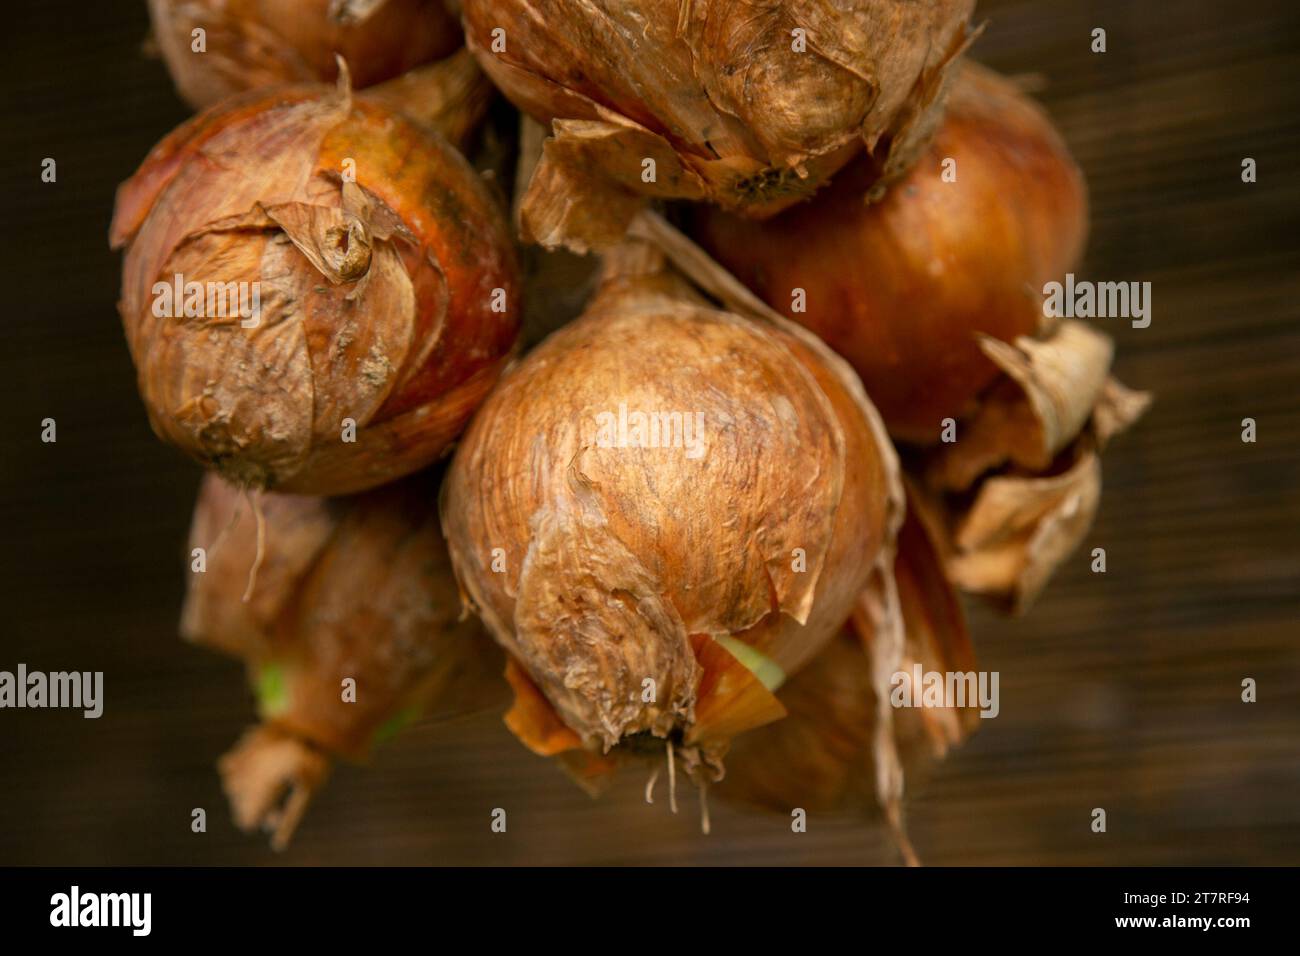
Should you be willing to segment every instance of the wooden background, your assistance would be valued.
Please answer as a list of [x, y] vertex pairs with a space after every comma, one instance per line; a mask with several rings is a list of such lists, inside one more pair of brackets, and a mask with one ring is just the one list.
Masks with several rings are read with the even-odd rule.
[[[973, 625], [983, 668], [1002, 672], [1002, 709], [910, 804], [911, 831], [923, 859], [932, 864], [1300, 863], [1300, 326], [1295, 322], [1300, 279], [1296, 5], [1289, 1], [1009, 0], [980, 4], [989, 25], [974, 54], [1002, 71], [1042, 74], [1042, 94], [1088, 176], [1095, 215], [1085, 277], [1154, 283], [1154, 323], [1140, 332], [1112, 320], [1123, 380], [1158, 393], [1153, 411], [1107, 455], [1102, 511], [1087, 544], [1025, 620], [1007, 621], [976, 609]], [[471, 864], [676, 863], [858, 864], [895, 861], [881, 832], [858, 821], [813, 819], [808, 834], [792, 835], [785, 819], [714, 808], [713, 835], [702, 837], [692, 805], [678, 817], [641, 803], [639, 778], [593, 803], [548, 764], [522, 750], [493, 717], [405, 732], [368, 769], [342, 768], [311, 811], [289, 853], [279, 857], [231, 826], [212, 763], [248, 722], [252, 707], [239, 664], [184, 646], [176, 636], [185, 534], [198, 472], [149, 433], [115, 309], [119, 263], [105, 243], [114, 189], [159, 137], [186, 115], [158, 63], [142, 56], [143, 2], [14, 4], [0, 37], [4, 104], [0, 135], [4, 286], [14, 294], [0, 317], [0, 668], [105, 670], [107, 710], [98, 722], [60, 711], [0, 711], [0, 864], [191, 863]], [[1091, 575], [1084, 554], [1095, 545], [1108, 549], [1109, 574]], [[509, 834], [490, 834], [489, 812], [508, 808]], [[1089, 832], [1092, 807], [1108, 809], [1109, 833]], [[58, 184], [38, 181], [43, 157], [58, 159]], [[209, 832], [190, 833], [191, 808], [208, 809]], [[58, 444], [41, 444], [39, 421], [57, 418]], [[1090, 30], [1107, 29], [1109, 53], [1089, 52]], [[1239, 702], [1242, 678], [1258, 680], [1259, 703]], [[1259, 183], [1241, 183], [1240, 161], [1258, 160]], [[1240, 420], [1257, 419], [1259, 442], [1240, 442]]]

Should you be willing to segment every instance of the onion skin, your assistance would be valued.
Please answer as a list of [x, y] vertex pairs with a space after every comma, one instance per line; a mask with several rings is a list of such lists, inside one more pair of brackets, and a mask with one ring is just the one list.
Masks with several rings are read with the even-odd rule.
[[[1000, 373], [978, 345], [979, 332], [1006, 341], [1042, 331], [1042, 285], [1061, 276], [1079, 261], [1088, 231], [1085, 181], [1046, 114], [1006, 79], [967, 63], [954, 79], [945, 120], [922, 160], [877, 203], [868, 203], [874, 174], [866, 160], [849, 167], [810, 202], [762, 224], [700, 207], [692, 231], [699, 242], [773, 307], [816, 332], [854, 365], [895, 438], [925, 444], [937, 442], [944, 418], [962, 418]], [[956, 159], [957, 182], [942, 181], [942, 162]], [[806, 289], [806, 312], [792, 311], [795, 288]]]
[[[475, 619], [461, 616], [461, 602], [434, 506], [437, 478], [424, 473], [369, 493], [336, 499], [266, 494], [253, 500], [214, 475], [204, 477], [192, 524], [189, 547], [206, 549], [206, 571], [190, 574], [180, 628], [187, 640], [244, 660], [254, 681], [274, 668], [284, 689], [278, 705], [263, 699], [262, 720], [331, 754], [366, 760], [382, 728], [396, 718], [462, 712], [491, 702], [503, 686], [500, 655]], [[257, 557], [256, 506], [265, 521], [263, 556], [248, 584]], [[341, 700], [342, 679], [351, 677], [358, 684], [355, 703]]]
[[[708, 200], [756, 216], [769, 215], [806, 197], [865, 145], [882, 171], [903, 168], [929, 136], [942, 94], [945, 68], [964, 48], [974, 0], [775, 0], [761, 4], [736, 0], [610, 0], [597, 4], [566, 0], [468, 0], [462, 4], [466, 42], [495, 83], [519, 108], [548, 125], [554, 120], [593, 122], [616, 135], [588, 157], [617, 182], [644, 195]], [[663, 149], [655, 184], [642, 181], [641, 158], [658, 154]], [[795, 52], [795, 28], [806, 30], [806, 50]], [[493, 50], [494, 30], [504, 30], [505, 50]]]
[[729, 755], [727, 775], [717, 789], [721, 799], [786, 814], [797, 807], [812, 813], [862, 808], [880, 813], [875, 796], [875, 764], [873, 755], [877, 702], [869, 661], [853, 631], [845, 629], [818, 654], [811, 663], [778, 692], [790, 716], [737, 739]]
[[[447, 142], [390, 109], [349, 94], [344, 83], [337, 92], [318, 85], [249, 93], [202, 113], [164, 139], [119, 191], [110, 242], [125, 251], [120, 309], [151, 425], [159, 436], [237, 484], [294, 493], [329, 495], [360, 491], [423, 468], [444, 452], [488, 390], [511, 351], [519, 328], [517, 266], [505, 220], [478, 175]], [[155, 283], [170, 283], [175, 273], [200, 283], [256, 282], [262, 290], [260, 325], [243, 329], [240, 318], [173, 318], [156, 316]], [[345, 418], [356, 422], [355, 442], [343, 441]], [[355, 161], [356, 182], [344, 181], [345, 160]], [[501, 289], [504, 311], [493, 311], [494, 289]]]
[[[706, 741], [696, 718], [716, 712], [700, 688], [712, 685], [704, 659], [722, 649], [711, 637], [732, 637], [757, 650], [788, 674], [796, 671], [839, 629], [893, 533], [889, 490], [896, 464], [855, 397], [812, 347], [784, 330], [712, 308], [650, 256], [643, 261], [609, 260], [610, 273], [582, 317], [550, 336], [506, 376], [475, 418], [458, 449], [443, 489], [443, 520], [458, 579], [486, 624], [588, 750], [608, 750], [629, 736], [642, 734], [700, 743], [703, 759], [714, 766], [727, 741]], [[621, 403], [632, 411], [702, 413], [706, 448], [692, 460], [683, 447], [601, 447], [599, 414], [617, 414]], [[794, 548], [806, 549], [806, 571], [792, 567]], [[655, 701], [642, 699], [646, 678], [655, 680]], [[718, 723], [734, 730], [738, 722], [715, 715]]]
[[910, 674], [916, 662], [927, 672], [968, 672], [977, 668], [969, 632], [958, 600], [944, 573], [929, 533], [913, 507], [900, 532], [895, 568], [902, 609], [904, 640], [897, 656], [878, 663], [879, 639], [865, 615], [858, 614], [810, 663], [777, 692], [790, 716], [739, 738], [728, 756], [728, 774], [718, 791], [723, 799], [787, 813], [796, 806], [811, 812], [869, 811], [890, 813], [888, 796], [879, 793], [879, 764], [899, 763], [910, 781], [976, 729], [979, 723], [977, 707], [895, 708], [888, 703], [894, 673]]
[[[199, 110], [237, 93], [286, 83], [331, 82], [337, 78], [336, 54], [344, 57], [352, 67], [354, 83], [358, 89], [396, 77], [413, 68], [449, 54], [460, 45], [461, 35], [455, 19], [440, 0], [149, 0], [150, 15], [158, 45], [181, 97]], [[197, 28], [206, 30], [206, 52], [193, 52], [192, 31]]]

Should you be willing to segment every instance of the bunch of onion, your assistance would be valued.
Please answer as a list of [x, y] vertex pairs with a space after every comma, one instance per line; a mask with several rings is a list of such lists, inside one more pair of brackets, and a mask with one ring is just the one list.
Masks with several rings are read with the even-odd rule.
[[580, 319], [554, 333], [504, 377], [465, 433], [443, 486], [442, 517], [457, 575], [470, 602], [509, 655], [508, 674], [517, 696], [506, 722], [527, 747], [554, 756], [594, 791], [624, 758], [667, 756], [670, 774], [680, 766], [702, 787], [720, 777], [727, 744], [736, 734], [784, 715], [772, 691], [834, 637], [864, 589], [885, 609], [892, 607], [891, 552], [902, 505], [897, 462], [877, 416], [851, 370], [809, 333], [780, 319], [755, 320], [713, 305], [666, 263], [659, 246], [636, 238], [609, 252], [601, 286]]
[[533, 180], [522, 214], [525, 238], [582, 251], [616, 242], [647, 197], [705, 200], [755, 216], [769, 215], [812, 194], [823, 181], [865, 147], [878, 176], [886, 179], [906, 167], [934, 129], [943, 97], [945, 71], [966, 46], [973, 0], [777, 0], [759, 5], [741, 0], [617, 0], [599, 4], [529, 0], [463, 0], [466, 41], [494, 82], [519, 108], [551, 126], [554, 134]]
[[[157, 434], [237, 484], [306, 494], [339, 494], [369, 488], [425, 467], [444, 452], [489, 389], [512, 351], [519, 324], [515, 257], [504, 218], [482, 180], [448, 142], [380, 100], [351, 93], [345, 70], [338, 87], [302, 86], [245, 94], [202, 113], [163, 140], [119, 192], [110, 241], [125, 251], [120, 309], [149, 417]], [[227, 301], [235, 291], [247, 293], [237, 315]]]
[[[925, 156], [876, 203], [869, 164], [851, 166], [814, 200], [762, 224], [701, 207], [693, 229], [699, 241], [772, 306], [815, 331], [854, 365], [896, 440], [923, 447], [938, 445], [941, 462], [927, 465], [925, 485], [933, 493], [954, 495], [942, 505], [950, 514], [956, 579], [965, 587], [1002, 596], [1023, 608], [1039, 590], [1057, 561], [1072, 550], [1091, 522], [1099, 489], [1098, 442], [1083, 434], [1093, 411], [1111, 396], [1122, 427], [1139, 414], [1144, 401], [1107, 380], [1112, 354], [1109, 340], [1079, 323], [1054, 324], [1044, 317], [1042, 288], [1076, 266], [1088, 231], [1083, 178], [1045, 113], [1012, 83], [976, 65], [964, 64], [955, 78], [944, 121]], [[998, 477], [1008, 463], [1020, 470], [1010, 482], [994, 486], [999, 508], [979, 494], [969, 512], [971, 488]], [[946, 420], [957, 420], [956, 442], [939, 446]], [[984, 552], [1003, 548], [993, 568]]]
[[[154, 37], [180, 95], [199, 110], [238, 92], [289, 83], [333, 81], [337, 78], [337, 54], [353, 65], [353, 81], [359, 89], [382, 82], [452, 53], [462, 42], [458, 25], [441, 0], [149, 0]], [[202, 30], [202, 49], [198, 49], [197, 31]]]
[[917, 860], [904, 830], [902, 807], [905, 778], [909, 789], [979, 724], [974, 702], [958, 707], [950, 700], [937, 707], [894, 708], [889, 700], [898, 678], [910, 681], [916, 663], [927, 673], [973, 672], [976, 664], [961, 605], [946, 577], [930, 530], [912, 506], [913, 496], [909, 488], [909, 513], [899, 533], [894, 569], [903, 626], [901, 631], [884, 627], [866, 603], [859, 607], [841, 633], [777, 693], [789, 716], [736, 739], [728, 756], [727, 775], [717, 790], [722, 799], [787, 814], [798, 808], [809, 814], [851, 812], [884, 817], [906, 861], [913, 865]]
[[[419, 716], [453, 717], [505, 701], [500, 654], [475, 621], [462, 618], [460, 600], [436, 514], [436, 477], [425, 473], [362, 495], [333, 499], [266, 494], [256, 511], [246, 506], [247, 495], [209, 474], [204, 480], [194, 515], [189, 545], [206, 551], [206, 569], [190, 575], [181, 628], [186, 639], [242, 659], [257, 693], [260, 722], [218, 764], [238, 825], [268, 829], [277, 850], [287, 843], [334, 758], [364, 762], [376, 745]], [[248, 589], [249, 570], [257, 565], [256, 586]]]

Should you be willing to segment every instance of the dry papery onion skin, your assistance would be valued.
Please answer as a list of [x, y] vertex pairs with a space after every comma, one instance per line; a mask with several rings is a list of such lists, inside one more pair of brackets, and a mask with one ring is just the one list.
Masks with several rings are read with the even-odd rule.
[[1102, 483], [1101, 453], [1111, 439], [1129, 428], [1143, 415], [1153, 399], [1150, 394], [1129, 389], [1108, 374], [1112, 351], [1110, 339], [1081, 322], [1070, 320], [1045, 339], [1020, 338], [1014, 346], [987, 338], [982, 343], [1005, 373], [969, 421], [959, 424], [966, 437], [909, 457], [908, 467], [923, 488], [923, 505], [936, 517], [933, 521], [951, 579], [963, 590], [984, 595], [1006, 611], [1022, 615], [1035, 602], [1054, 572], [1080, 546], [1091, 527], [1100, 504]]
[[496, 94], [494, 88], [469, 51], [462, 47], [450, 56], [413, 69], [397, 77], [366, 89], [364, 94], [367, 101], [402, 113], [420, 125], [435, 130], [477, 165], [485, 146], [480, 132]]
[[[113, 248], [124, 248], [121, 313], [150, 421], [158, 436], [239, 485], [304, 494], [343, 494], [370, 488], [423, 468], [446, 451], [509, 358], [520, 324], [516, 258], [503, 215], [479, 176], [447, 141], [389, 108], [350, 92], [345, 74], [337, 89], [320, 86], [289, 87], [232, 98], [192, 119], [163, 140], [119, 191], [111, 233]], [[260, 314], [255, 321], [239, 315], [158, 316], [158, 292], [178, 275], [211, 297], [214, 287], [260, 294]]]
[[[814, 330], [855, 367], [894, 437], [929, 445], [939, 441], [943, 420], [968, 415], [1001, 371], [980, 345], [983, 335], [1006, 341], [1046, 332], [1041, 289], [1079, 263], [1087, 235], [1087, 200], [1084, 179], [1046, 113], [1010, 81], [974, 64], [965, 63], [955, 72], [945, 118], [929, 148], [908, 174], [874, 202], [874, 171], [865, 157], [844, 170], [813, 200], [759, 224], [703, 206], [696, 210], [692, 231], [702, 245], [778, 311]], [[947, 160], [955, 161], [955, 181], [944, 181]]]
[[[447, 718], [505, 705], [506, 686], [501, 677], [502, 655], [474, 618], [462, 616], [460, 599], [436, 513], [437, 475], [423, 473], [369, 493], [337, 499], [242, 492], [209, 473], [201, 486], [190, 535], [190, 549], [204, 549], [206, 567], [190, 574], [180, 629], [187, 640], [243, 660], [257, 693], [260, 721], [221, 762], [222, 777], [238, 821], [245, 829], [270, 824], [282, 846], [334, 757], [363, 762], [376, 745], [407, 723], [424, 716]], [[345, 680], [354, 681], [352, 699], [345, 698]]]
[[[464, 435], [443, 487], [442, 514], [454, 565], [468, 599], [510, 656], [517, 703], [506, 722], [536, 753], [568, 755], [577, 776], [599, 777], [617, 758], [647, 751], [663, 756], [666, 737], [686, 772], [706, 782], [721, 775], [721, 757], [733, 735], [783, 715], [763, 677], [796, 673], [835, 633], [893, 545], [898, 466], [875, 414], [813, 345], [782, 328], [720, 310], [699, 296], [648, 243], [628, 242], [607, 256], [604, 282], [580, 318], [550, 336], [505, 376]], [[678, 443], [615, 434], [621, 412], [676, 412], [701, 427], [694, 457], [683, 430]]]
[[898, 674], [909, 682], [916, 663], [924, 673], [966, 673], [976, 671], [974, 652], [961, 604], [946, 577], [932, 533], [909, 490], [907, 518], [900, 530], [894, 569], [900, 600], [902, 627], [898, 632], [879, 626], [865, 605], [856, 610], [846, 627], [800, 672], [776, 692], [789, 716], [737, 738], [728, 754], [727, 775], [716, 790], [722, 800], [786, 814], [799, 807], [810, 814], [853, 813], [885, 818], [907, 862], [917, 861], [903, 828], [904, 781], [911, 792], [941, 758], [979, 726], [976, 704], [895, 708], [889, 700]]
[[[288, 83], [331, 82], [337, 78], [336, 55], [342, 55], [352, 67], [354, 84], [361, 89], [399, 76], [407, 71], [450, 54], [461, 44], [461, 30], [442, 0], [148, 0], [154, 38], [181, 97], [199, 110], [234, 94]], [[195, 30], [203, 30], [201, 51], [196, 50]]]
[[464, 0], [465, 41], [498, 87], [522, 110], [553, 128], [521, 213], [524, 238], [552, 247], [563, 244], [579, 252], [614, 244], [646, 198], [704, 200], [753, 216], [767, 216], [810, 196], [824, 180], [865, 147], [880, 178], [887, 181], [909, 166], [932, 133], [942, 106], [947, 68], [967, 46], [973, 0], [778, 0], [760, 5], [738, 0], [614, 0], [597, 4], [566, 0]]

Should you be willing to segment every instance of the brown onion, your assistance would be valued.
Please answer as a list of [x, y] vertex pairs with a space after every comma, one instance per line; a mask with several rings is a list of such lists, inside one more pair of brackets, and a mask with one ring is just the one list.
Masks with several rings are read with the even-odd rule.
[[782, 715], [769, 689], [800, 668], [833, 635], [889, 554], [900, 503], [893, 451], [852, 373], [810, 336], [713, 308], [665, 265], [659, 251], [638, 241], [621, 247], [607, 260], [605, 281], [581, 318], [550, 336], [506, 376], [478, 413], [459, 447], [443, 489], [443, 520], [458, 578], [472, 603], [511, 657], [518, 702], [507, 723], [536, 751], [551, 754], [572, 750], [636, 752], [666, 737], [689, 773], [716, 778], [727, 742], [734, 734]]
[[905, 774], [910, 789], [950, 747], [964, 740], [979, 724], [975, 705], [896, 709], [889, 701], [896, 674], [910, 680], [915, 664], [925, 673], [973, 672], [976, 665], [967, 627], [959, 602], [945, 576], [930, 531], [909, 494], [909, 514], [900, 531], [894, 571], [900, 597], [902, 642], [875, 624], [865, 608], [854, 615], [849, 625], [777, 693], [790, 716], [737, 738], [728, 756], [727, 773], [717, 792], [725, 800], [788, 814], [797, 807], [810, 814], [852, 811], [885, 816], [907, 861], [916, 861], [903, 829], [901, 801]]
[[524, 235], [549, 245], [566, 244], [578, 251], [617, 240], [643, 197], [703, 199], [752, 215], [769, 215], [808, 196], [865, 145], [879, 173], [889, 176], [905, 167], [931, 133], [942, 98], [945, 68], [964, 49], [973, 0], [775, 0], [762, 4], [732, 0], [617, 0], [595, 4], [564, 0], [464, 0], [465, 40], [494, 81], [518, 107], [555, 128], [523, 209]]
[[[906, 177], [889, 189], [878, 203], [869, 203], [875, 176], [869, 159], [854, 164], [813, 200], [762, 224], [700, 207], [694, 231], [699, 241], [774, 308], [815, 331], [853, 364], [895, 438], [930, 444], [938, 441], [943, 419], [969, 413], [977, 397], [1000, 373], [979, 345], [981, 334], [1007, 341], [1043, 331], [1043, 283], [1062, 277], [1080, 258], [1088, 229], [1084, 179], [1045, 113], [1008, 81], [976, 65], [966, 65], [955, 76], [945, 119], [928, 150]], [[945, 181], [943, 163], [955, 159], [956, 182]], [[803, 290], [805, 311], [796, 310], [796, 290]]]
[[[180, 95], [198, 110], [239, 92], [286, 83], [332, 81], [337, 77], [336, 55], [342, 55], [352, 66], [354, 83], [360, 88], [391, 79], [413, 68], [451, 53], [460, 43], [460, 30], [441, 0], [149, 0], [154, 35]], [[194, 30], [203, 29], [203, 51], [195, 51]]]
[[[277, 847], [285, 844], [314, 790], [323, 782], [331, 757], [365, 760], [374, 746], [404, 724], [428, 714], [452, 717], [502, 700], [501, 655], [474, 619], [462, 619], [460, 599], [435, 511], [436, 476], [423, 474], [363, 495], [332, 500], [267, 493], [253, 500], [211, 474], [204, 479], [193, 519], [189, 547], [205, 551], [205, 568], [190, 575], [181, 628], [186, 639], [244, 660], [258, 695], [260, 723], [221, 762], [222, 775], [238, 821], [245, 829], [264, 824], [274, 831]], [[350, 701], [344, 683], [350, 679], [354, 692]]]
[[[519, 325], [515, 256], [504, 219], [479, 177], [450, 144], [389, 108], [350, 94], [345, 78], [337, 91], [315, 85], [248, 94], [202, 113], [163, 140], [119, 192], [111, 234], [113, 247], [125, 247], [121, 312], [150, 420], [158, 435], [238, 484], [298, 493], [339, 494], [368, 488], [422, 468], [442, 454], [489, 389], [511, 350]], [[228, 296], [242, 291], [244, 312], [232, 316]]]
[[[1041, 289], [1077, 264], [1086, 236], [1086, 196], [1082, 177], [1045, 114], [1011, 83], [969, 63], [956, 75], [944, 123], [922, 162], [872, 206], [869, 169], [848, 168], [814, 201], [760, 225], [700, 208], [695, 219], [696, 236], [767, 302], [811, 328], [854, 364], [896, 439], [928, 447], [909, 466], [932, 504], [949, 574], [959, 587], [992, 597], [1013, 610], [1024, 611], [1087, 533], [1101, 497], [1100, 450], [1106, 438], [1131, 424], [1147, 405], [1147, 396], [1129, 391], [1109, 377], [1114, 350], [1108, 337], [1078, 321], [1046, 322]], [[955, 160], [956, 182], [945, 182], [943, 163]], [[952, 442], [940, 442], [947, 419], [953, 419]], [[807, 311], [793, 308], [800, 293]]]

